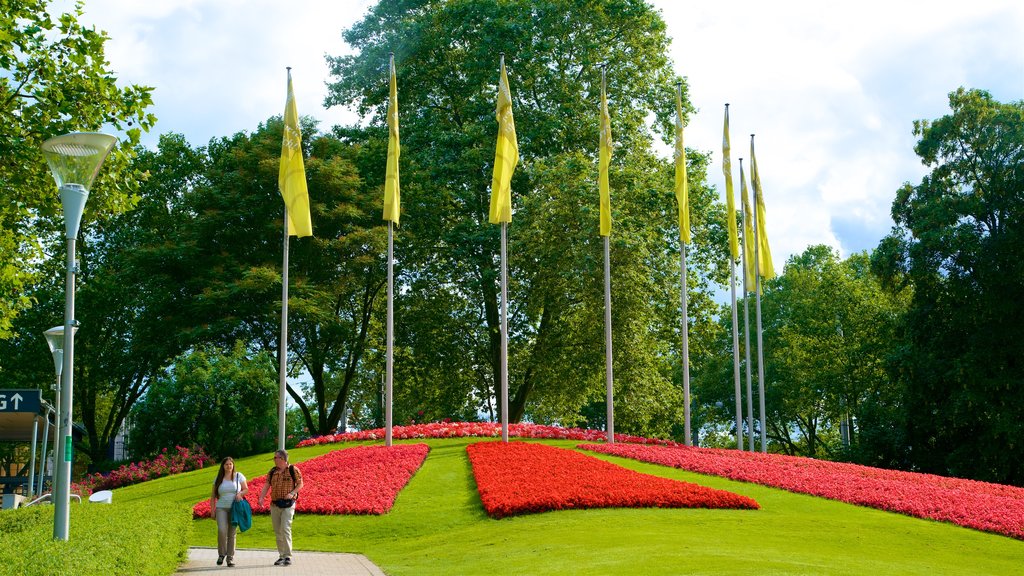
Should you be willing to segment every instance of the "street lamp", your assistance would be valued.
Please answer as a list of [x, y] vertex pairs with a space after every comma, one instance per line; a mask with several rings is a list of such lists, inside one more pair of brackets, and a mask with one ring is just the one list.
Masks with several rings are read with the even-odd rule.
[[90, 188], [103, 162], [116, 142], [113, 136], [96, 133], [72, 133], [49, 139], [42, 144], [42, 151], [59, 189], [64, 213], [67, 245], [65, 319], [62, 350], [62, 382], [58, 404], [59, 415], [58, 436], [62, 445], [61, 457], [56, 461], [56, 473], [53, 479], [54, 493], [54, 539], [68, 541], [70, 486], [72, 455], [72, 408], [74, 335], [78, 323], [74, 318], [75, 275], [78, 271], [75, 261], [75, 243]]
[[[44, 335], [51, 354], [53, 358], [56, 377], [55, 383], [52, 387], [55, 392], [55, 406], [53, 446], [51, 474], [51, 500], [55, 502], [59, 493], [56, 483], [56, 469], [61, 457], [58, 429], [61, 415], [60, 405], [61, 385], [61, 379], [63, 364], [64, 326], [56, 326], [45, 331]], [[42, 478], [43, 474], [40, 474], [40, 491], [42, 491]], [[77, 327], [73, 327], [73, 333], [77, 331]], [[45, 451], [43, 460], [45, 465]]]

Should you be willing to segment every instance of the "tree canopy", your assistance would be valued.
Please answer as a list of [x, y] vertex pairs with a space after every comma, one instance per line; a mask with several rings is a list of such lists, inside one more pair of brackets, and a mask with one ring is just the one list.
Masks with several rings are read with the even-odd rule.
[[32, 304], [27, 287], [41, 273], [40, 264], [54, 258], [48, 243], [62, 230], [60, 201], [39, 147], [48, 138], [72, 131], [95, 131], [107, 126], [122, 133], [122, 142], [105, 162], [103, 176], [95, 183], [84, 220], [101, 220], [131, 207], [139, 178], [129, 162], [142, 131], [150, 130], [156, 119], [145, 111], [152, 103], [151, 88], [136, 85], [120, 86], [103, 53], [107, 34], [78, 24], [83, 5], [78, 2], [70, 12], [54, 16], [50, 0], [5, 0], [0, 3], [0, 99], [0, 186], [5, 198], [0, 204], [0, 339], [13, 336], [12, 318]]
[[892, 367], [903, 383], [907, 451], [912, 464], [927, 471], [1019, 484], [1024, 483], [1024, 464], [1015, 456], [1021, 445], [1019, 424], [1024, 416], [1024, 394], [1019, 369], [1024, 352], [1024, 303], [1020, 298], [1024, 272], [1024, 101], [999, 103], [986, 91], [960, 88], [949, 95], [951, 113], [936, 120], [915, 122], [914, 133], [919, 139], [914, 149], [931, 171], [919, 184], [905, 184], [898, 192], [891, 212], [897, 227], [882, 242], [872, 264], [892, 287], [911, 286], [914, 294], [905, 323], [905, 337]]
[[[653, 156], [649, 117], [667, 139], [677, 78], [668, 59], [664, 22], [653, 8], [638, 0], [528, 2], [480, 0], [402, 2], [384, 0], [343, 35], [356, 53], [328, 59], [335, 79], [326, 103], [355, 105], [382, 138], [386, 112], [388, 52], [395, 52], [400, 104], [404, 217], [396, 250], [403, 288], [396, 305], [402, 361], [396, 363], [396, 396], [423, 397], [425, 382], [451, 384], [444, 397], [469, 399], [458, 412], [479, 412], [497, 418], [500, 331], [498, 269], [498, 227], [486, 223], [496, 130], [495, 109], [499, 53], [505, 53], [522, 162], [512, 181], [514, 218], [509, 228], [510, 306], [510, 421], [526, 418], [570, 424], [586, 421], [585, 407], [603, 399], [601, 248], [598, 232], [596, 165], [601, 68], [606, 65], [614, 135], [618, 139], [612, 170], [614, 228], [612, 254], [613, 326], [620, 430], [669, 433], [681, 407], [673, 369], [678, 311], [651, 301], [649, 293], [678, 294], [673, 199], [668, 163]], [[705, 159], [693, 153], [690, 178], [698, 240], [716, 232], [709, 216], [718, 209], [704, 182]], [[709, 322], [711, 306], [705, 277], [717, 272], [718, 250], [701, 248], [693, 256], [694, 322]], [[433, 334], [441, 329], [455, 349], [439, 351]], [[366, 179], [382, 182], [384, 156]], [[461, 359], [461, 369], [450, 370], [444, 358]]]

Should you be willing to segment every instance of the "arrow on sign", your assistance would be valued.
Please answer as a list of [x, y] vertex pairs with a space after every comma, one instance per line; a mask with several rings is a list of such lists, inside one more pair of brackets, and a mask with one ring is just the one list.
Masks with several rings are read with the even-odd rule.
[[14, 409], [17, 410], [19, 409], [19, 405], [21, 401], [23, 398], [20, 394], [16, 393], [11, 397], [11, 399], [14, 405]]

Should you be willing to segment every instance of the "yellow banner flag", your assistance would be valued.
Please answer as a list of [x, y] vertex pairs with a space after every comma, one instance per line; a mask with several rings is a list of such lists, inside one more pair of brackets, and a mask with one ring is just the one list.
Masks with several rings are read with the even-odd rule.
[[284, 118], [284, 129], [279, 176], [279, 189], [287, 207], [288, 223], [288, 233], [299, 237], [312, 236], [312, 229], [309, 202], [301, 145], [301, 134], [293, 90], [290, 69], [288, 75], [287, 97]]
[[681, 241], [685, 244], [689, 244], [691, 240], [688, 197], [688, 188], [685, 152], [683, 134], [683, 115], [681, 99], [681, 88], [677, 85], [676, 104], [677, 117], [676, 122], [676, 135], [674, 156], [675, 164], [675, 192], [679, 213], [679, 222]]
[[765, 208], [754, 149], [753, 134], [751, 140], [751, 177], [756, 207], [756, 217], [758, 244], [758, 254], [759, 272], [762, 278], [769, 279], [776, 277], [774, 269], [765, 226]]
[[722, 167], [725, 180], [726, 199], [727, 209], [726, 213], [730, 251], [733, 262], [739, 259], [738, 235], [734, 194], [734, 189], [731, 168], [731, 151], [729, 129], [729, 107], [726, 103], [723, 136], [723, 148]]
[[743, 265], [745, 276], [745, 289], [751, 291], [755, 290], [754, 261], [755, 257], [754, 250], [753, 212], [750, 201], [745, 175], [742, 164], [742, 159], [740, 159], [741, 191], [741, 195], [743, 211]]
[[519, 159], [518, 146], [512, 110], [512, 102], [503, 56], [500, 67], [500, 76], [496, 115], [499, 126], [493, 171], [489, 218], [490, 223], [495, 224], [512, 221], [510, 182]]
[[400, 200], [399, 167], [400, 148], [397, 88], [394, 60], [394, 55], [390, 56], [390, 97], [387, 118], [389, 130], [389, 138], [384, 189], [383, 212], [383, 219], [398, 225], [400, 218]]
[[612, 222], [611, 218], [610, 201], [609, 178], [608, 173], [612, 152], [612, 137], [610, 123], [610, 117], [607, 103], [604, 70], [602, 76], [600, 132], [599, 165], [600, 222], [600, 236], [610, 236]]

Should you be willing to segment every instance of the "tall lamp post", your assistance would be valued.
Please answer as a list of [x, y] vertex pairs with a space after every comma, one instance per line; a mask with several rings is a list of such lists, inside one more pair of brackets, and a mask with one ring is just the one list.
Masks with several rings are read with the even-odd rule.
[[75, 275], [79, 271], [75, 261], [75, 244], [90, 188], [103, 162], [116, 142], [113, 136], [96, 133], [72, 133], [49, 139], [42, 144], [42, 151], [59, 189], [64, 213], [67, 245], [65, 319], [63, 331], [62, 362], [62, 382], [58, 404], [59, 415], [58, 434], [61, 455], [56, 461], [56, 473], [53, 479], [54, 493], [54, 539], [67, 541], [69, 532], [70, 481], [73, 456], [72, 451], [72, 409], [74, 333], [78, 323], [74, 318]]
[[[45, 331], [44, 335], [51, 354], [53, 358], [56, 377], [56, 381], [52, 388], [55, 392], [54, 413], [54, 428], [51, 476], [51, 500], [55, 502], [59, 494], [58, 487], [56, 483], [56, 468], [61, 458], [59, 429], [61, 418], [60, 398], [61, 392], [61, 381], [63, 365], [64, 326], [56, 326]], [[43, 482], [41, 473], [40, 480], [40, 492], [42, 492]], [[44, 450], [44, 464], [41, 468], [45, 468], [45, 447]], [[76, 332], [78, 327], [74, 327], [71, 331]]]

